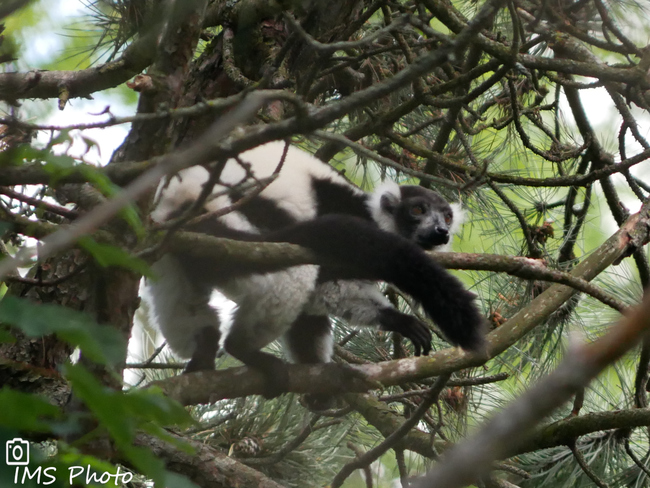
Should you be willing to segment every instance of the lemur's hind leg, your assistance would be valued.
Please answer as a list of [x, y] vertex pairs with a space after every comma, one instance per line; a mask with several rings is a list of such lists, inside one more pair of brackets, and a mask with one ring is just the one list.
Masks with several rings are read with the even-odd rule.
[[237, 329], [233, 327], [231, 331], [226, 337], [224, 345], [227, 352], [232, 356], [241, 361], [246, 365], [257, 370], [264, 375], [266, 379], [262, 395], [266, 398], [274, 398], [287, 391], [289, 383], [288, 373], [286, 367], [286, 363], [279, 358], [268, 353], [260, 351], [250, 346], [248, 338]]
[[170, 348], [181, 358], [192, 358], [185, 372], [214, 369], [214, 361], [219, 343], [219, 333], [220, 321], [217, 312], [209, 303], [212, 292], [212, 286], [190, 278], [179, 260], [175, 255], [168, 254], [152, 265], [152, 270], [159, 278], [148, 278], [142, 292], [149, 306], [150, 320], [158, 325]]
[[264, 396], [268, 398], [274, 397], [288, 390], [288, 374], [285, 363], [279, 358], [260, 350], [265, 346], [285, 335], [300, 314], [314, 291], [318, 270], [317, 266], [294, 266], [282, 271], [232, 279], [224, 292], [237, 303], [232, 325], [225, 338], [224, 347], [227, 352], [247, 365], [260, 371], [266, 378]]
[[[294, 322], [288, 332], [284, 335], [283, 342], [292, 361], [301, 364], [317, 364], [330, 362], [333, 351], [333, 337], [331, 324], [327, 315], [302, 313]], [[310, 409], [316, 411], [328, 410], [335, 406], [335, 399], [332, 394], [316, 393], [308, 393], [303, 396], [303, 402]]]
[[207, 326], [201, 329], [195, 334], [196, 348], [183, 373], [189, 373], [198, 371], [211, 370], [215, 370], [215, 361], [219, 346], [220, 332], [213, 327]]
[[333, 342], [331, 325], [329, 319], [326, 315], [316, 315], [301, 313], [291, 326], [291, 327], [284, 336], [283, 342], [292, 361], [301, 364], [311, 364], [326, 363], [331, 360], [333, 348]]

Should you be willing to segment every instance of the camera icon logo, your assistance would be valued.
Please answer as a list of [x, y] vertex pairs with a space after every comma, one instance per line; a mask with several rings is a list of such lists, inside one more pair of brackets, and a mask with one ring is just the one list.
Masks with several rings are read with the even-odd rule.
[[29, 465], [29, 442], [20, 438], [15, 438], [6, 442], [6, 464], [9, 466], [14, 466]]

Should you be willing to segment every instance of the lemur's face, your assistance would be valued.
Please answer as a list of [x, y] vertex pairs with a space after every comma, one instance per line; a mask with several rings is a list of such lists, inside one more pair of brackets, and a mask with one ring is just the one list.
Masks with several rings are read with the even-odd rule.
[[397, 232], [404, 237], [416, 243], [426, 251], [448, 243], [450, 238], [450, 230], [453, 220], [453, 210], [446, 200], [433, 191], [417, 186], [400, 186], [401, 198], [399, 202], [386, 203], [385, 210], [392, 214]]

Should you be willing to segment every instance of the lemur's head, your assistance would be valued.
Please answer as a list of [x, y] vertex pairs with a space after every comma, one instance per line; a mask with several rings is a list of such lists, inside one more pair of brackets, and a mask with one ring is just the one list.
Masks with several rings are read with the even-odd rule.
[[374, 219], [381, 229], [386, 231], [399, 234], [416, 243], [425, 250], [430, 250], [447, 244], [462, 222], [461, 215], [462, 211], [459, 204], [450, 205], [442, 196], [435, 192], [418, 186], [408, 185], [400, 186], [388, 183], [377, 188], [369, 202], [369, 206]]

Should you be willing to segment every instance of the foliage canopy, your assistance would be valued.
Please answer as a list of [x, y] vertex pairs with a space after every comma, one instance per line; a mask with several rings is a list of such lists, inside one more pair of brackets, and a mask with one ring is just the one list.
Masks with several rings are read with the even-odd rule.
[[[84, 466], [96, 473], [133, 473], [129, 486], [248, 486], [389, 486], [397, 478], [403, 486], [466, 486], [647, 486], [650, 446], [647, 392], [650, 342], [643, 333], [649, 307], [619, 323], [622, 312], [637, 306], [649, 284], [650, 160], [650, 7], [643, 0], [359, 0], [353, 1], [89, 0], [72, 24], [60, 55], [34, 62], [33, 33], [57, 18], [41, 0], [11, 0], [0, 5], [4, 34], [0, 42], [2, 116], [0, 122], [0, 277], [5, 283], [0, 309], [0, 445], [23, 437], [32, 443], [29, 466], [0, 466], [0, 484], [10, 486], [27, 470], [56, 473], [55, 486], [68, 486], [70, 467]], [[139, 281], [165, 246], [251, 259], [247, 248], [155, 227], [149, 218], [153, 190], [163, 174], [196, 164], [208, 165], [278, 138], [291, 141], [341, 169], [366, 190], [384, 179], [420, 183], [466, 205], [468, 220], [453, 246], [457, 252], [432, 257], [454, 270], [478, 296], [491, 326], [487, 359], [453, 349], [438, 335], [430, 358], [411, 358], [410, 345], [397, 336], [356, 329], [335, 317], [336, 362], [356, 365], [367, 381], [343, 378], [332, 387], [338, 368], [291, 368], [291, 391], [275, 400], [260, 399], [260, 376], [235, 370], [232, 358], [219, 358], [216, 372], [174, 377], [180, 365], [156, 344], [139, 299]], [[128, 134], [104, 167], [92, 164], [94, 150], [106, 143], [95, 131], [128, 126]], [[299, 393], [341, 391], [340, 410], [314, 413], [301, 406]], [[59, 122], [81, 99], [93, 97], [82, 105], [94, 114], [77, 123]], [[403, 311], [420, 314], [406, 295], [387, 287], [386, 294]], [[513, 413], [496, 428], [485, 420], [509, 404]], [[305, 263], [301, 250], [285, 247], [283, 256]], [[144, 339], [139, 351], [126, 354], [131, 335]], [[447, 469], [450, 478], [421, 478], [433, 466], [432, 477]], [[125, 104], [135, 115], [120, 117]], [[446, 463], [432, 463], [450, 450]]]

